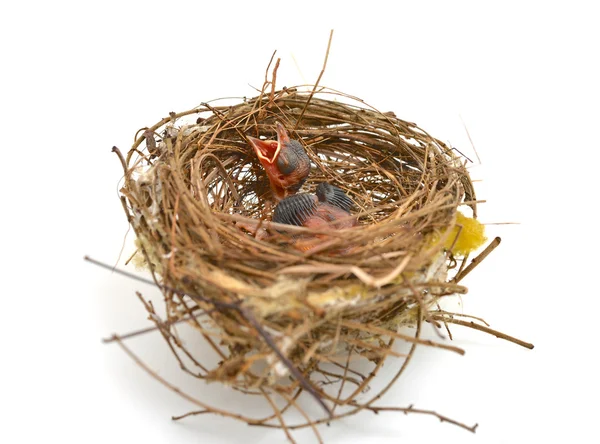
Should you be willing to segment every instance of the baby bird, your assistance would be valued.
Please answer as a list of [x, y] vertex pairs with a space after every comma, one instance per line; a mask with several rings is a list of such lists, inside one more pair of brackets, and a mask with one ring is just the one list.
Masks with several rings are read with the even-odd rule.
[[[350, 211], [354, 205], [353, 201], [339, 188], [328, 183], [320, 183], [317, 188], [315, 194], [302, 193], [290, 196], [280, 201], [274, 211], [272, 221], [282, 224], [329, 230], [335, 230], [354, 227], [358, 224], [356, 218], [352, 217]], [[333, 238], [325, 234], [312, 234], [304, 233], [292, 236], [292, 246], [301, 251], [308, 251]], [[251, 233], [259, 240], [267, 240], [273, 237], [265, 227], [260, 226], [259, 220], [254, 222], [236, 222], [237, 226]], [[353, 247], [346, 247], [336, 251], [337, 254], [344, 254], [351, 251]]]
[[276, 122], [277, 141], [273, 140], [262, 140], [249, 136], [247, 137], [257, 156], [260, 162], [266, 171], [274, 197], [278, 201], [295, 194], [301, 187], [308, 177], [310, 170], [310, 160], [300, 141], [290, 139], [286, 130], [280, 122]]
[[356, 219], [350, 217], [350, 211], [354, 204], [352, 200], [346, 195], [342, 189], [325, 182], [317, 186], [315, 195], [303, 193], [288, 197], [280, 202], [275, 209], [272, 221], [279, 223], [298, 226], [302, 226], [310, 228], [319, 228], [327, 226], [338, 229], [349, 228], [356, 225]]
[[[322, 183], [317, 187], [315, 195], [304, 193], [291, 196], [281, 201], [274, 210], [273, 222], [310, 228], [327, 229], [334, 230], [350, 228], [357, 224], [357, 219], [351, 216], [350, 210], [354, 205], [353, 201], [339, 188], [327, 183]], [[293, 237], [293, 246], [298, 250], [306, 252], [322, 245], [327, 241], [335, 239], [327, 234], [300, 234]], [[346, 254], [354, 248], [350, 246], [336, 250], [335, 254]]]

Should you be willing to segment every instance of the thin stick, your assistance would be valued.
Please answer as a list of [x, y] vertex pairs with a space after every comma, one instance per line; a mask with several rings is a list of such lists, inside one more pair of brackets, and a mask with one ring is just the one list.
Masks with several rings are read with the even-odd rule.
[[392, 356], [396, 358], [402, 358], [407, 356], [389, 349], [378, 347], [367, 342], [357, 339], [347, 339], [348, 343], [362, 348], [375, 351], [379, 355], [384, 356], [382, 357]]
[[307, 414], [298, 404], [295, 400], [295, 398], [291, 397], [283, 392], [277, 393], [284, 398], [288, 403], [293, 405], [298, 411], [306, 420], [310, 425], [312, 430], [316, 437], [319, 444], [323, 444], [324, 442], [316, 426], [313, 421], [311, 421]]
[[194, 322], [195, 326], [200, 332], [203, 337], [218, 355], [224, 360], [227, 359], [225, 355], [218, 347], [212, 339], [207, 333], [205, 329], [202, 327], [198, 321], [198, 317], [201, 315], [207, 315], [211, 313], [216, 310], [203, 311], [198, 315], [193, 315], [193, 309], [189, 307], [185, 302], [183, 296], [178, 294], [178, 297], [182, 305], [184, 306], [187, 313], [191, 320]]
[[[337, 400], [341, 400], [345, 383], [348, 377], [348, 372], [350, 364], [351, 356], [354, 350], [354, 346], [352, 346], [348, 351], [343, 373], [339, 389], [337, 395]], [[340, 404], [336, 404], [334, 407], [333, 411], [335, 411], [335, 408]]]
[[[443, 323], [448, 334], [450, 340], [453, 340], [453, 337], [448, 325], [446, 321], [443, 322]], [[438, 311], [442, 311], [440, 305], [439, 306], [439, 302], [436, 301], [436, 305], [438, 309]]]
[[[400, 369], [396, 373], [394, 376], [379, 393], [364, 404], [359, 404], [355, 402], [351, 403], [354, 408], [347, 412], [335, 416], [335, 419], [339, 419], [350, 416], [357, 413], [362, 410], [367, 409], [372, 406], [373, 403], [381, 398], [398, 379], [403, 373], [411, 359], [417, 346], [417, 342], [413, 342], [406, 358]], [[414, 409], [412, 412], [438, 417], [442, 416], [433, 411], [427, 410], [418, 410]], [[415, 337], [417, 340], [420, 336], [422, 320], [421, 313], [419, 313]], [[477, 426], [470, 427], [452, 420], [447, 422], [457, 425], [460, 427], [473, 431]], [[298, 429], [311, 426], [311, 424], [306, 423], [288, 426], [291, 429]], [[320, 424], [325, 423], [329, 420], [322, 419], [321, 420], [313, 421], [312, 424]], [[265, 427], [276, 427], [270, 424], [260, 424]], [[410, 413], [407, 408], [405, 413]], [[350, 399], [354, 399], [352, 395]]]
[[330, 418], [333, 418], [333, 414], [331, 410], [324, 402], [320, 395], [316, 392], [314, 388], [306, 379], [294, 364], [286, 357], [282, 353], [276, 345], [270, 335], [263, 329], [255, 318], [246, 310], [240, 308], [240, 310], [246, 319], [262, 337], [276, 355], [288, 369], [290, 372], [307, 392], [312, 395], [326, 412]]
[[[139, 250], [137, 248], [124, 263], [125, 266], [127, 266], [136, 255], [137, 254]], [[119, 256], [119, 258], [118, 261], [120, 258]]]
[[478, 265], [496, 248], [500, 245], [501, 241], [501, 237], [496, 237], [490, 243], [478, 256], [474, 258], [468, 266], [463, 269], [460, 273], [456, 275], [452, 282], [458, 283], [467, 275]]
[[271, 406], [286, 436], [291, 443], [295, 444], [297, 442], [293, 438], [288, 427], [285, 422], [282, 415], [280, 410], [275, 403], [271, 398], [264, 388], [261, 387], [260, 390], [263, 395], [268, 402]]
[[[158, 330], [158, 326], [150, 327], [134, 331], [126, 334], [120, 335], [114, 334], [109, 337], [103, 338], [102, 341], [104, 343], [108, 343], [125, 340], [130, 338], [154, 331]], [[176, 321], [181, 322], [182, 320]]]
[[482, 318], [480, 317], [475, 316], [462, 313], [458, 313], [450, 312], [440, 309], [430, 312], [434, 315], [444, 315], [452, 317], [450, 318], [459, 317], [463, 317], [465, 318], [474, 319], [484, 324], [489, 328], [490, 324]]
[[187, 417], [192, 416], [210, 413], [214, 413], [212, 411], [208, 410], [199, 410], [197, 411], [192, 411], [182, 415], [176, 416], [172, 416], [172, 420], [176, 420], [175, 421], [183, 419]]
[[444, 316], [433, 316], [433, 320], [434, 319], [458, 325], [464, 326], [487, 333], [492, 335], [498, 338], [503, 339], [521, 346], [528, 349], [533, 349], [534, 345], [516, 338], [500, 332], [489, 327], [478, 324], [472, 321], [464, 321], [452, 318], [448, 318]]
[[464, 424], [431, 410], [415, 409], [411, 404], [408, 408], [390, 407], [374, 407], [370, 406], [366, 408], [376, 414], [380, 412], [392, 411], [401, 412], [406, 414], [411, 413], [416, 413], [429, 415], [437, 417], [441, 422], [446, 422], [452, 424], [469, 431], [475, 433], [478, 426], [477, 423], [470, 427]]
[[[137, 330], [124, 334], [118, 335], [114, 334], [109, 337], [101, 339], [103, 343], [109, 343], [113, 342], [117, 340], [125, 340], [141, 335], [155, 331], [160, 329], [156, 325], [155, 326]], [[165, 321], [163, 325], [166, 327], [179, 324], [188, 321], [200, 318], [200, 317], [205, 316], [217, 310], [214, 309], [208, 310], [193, 316], [188, 316], [172, 321]]]
[[430, 340], [422, 339], [395, 332], [371, 325], [358, 323], [353, 321], [343, 320], [342, 325], [348, 328], [370, 332], [376, 334], [384, 335], [401, 339], [411, 343], [427, 345], [452, 351], [461, 355], [465, 354], [464, 350], [458, 347], [437, 343]]
[[480, 165], [482, 163], [469, 132], [465, 122], [464, 121], [462, 117], [462, 115], [459, 115], [460, 118], [466, 133], [473, 149], [476, 155], [477, 159]]
[[[319, 404], [323, 408], [330, 418], [334, 415], [324, 402], [314, 388], [294, 365], [278, 348], [270, 334], [265, 331], [253, 315], [246, 309], [235, 303], [227, 303], [213, 300], [197, 295], [187, 294], [189, 296], [219, 307], [234, 310], [241, 314], [263, 339], [268, 346], [297, 380], [300, 384]], [[150, 285], [157, 285], [161, 289], [178, 293], [185, 293], [171, 287], [161, 284], [156, 284], [149, 280], [119, 269], [114, 269], [110, 266], [86, 256], [85, 260], [101, 267]]]
[[147, 373], [156, 380], [169, 389], [183, 398], [205, 410], [207, 410], [214, 414], [237, 419], [247, 422], [249, 419], [243, 416], [215, 408], [211, 407], [195, 398], [192, 397], [167, 381], [151, 369], [135, 354], [121, 342], [117, 340], [117, 343], [133, 361]]
[[277, 50], [275, 50], [272, 55], [265, 71], [265, 77], [264, 79], [263, 90], [269, 82], [268, 79], [268, 75], [270, 67], [274, 59], [277, 52]]
[[330, 33], [327, 49], [322, 69], [313, 88], [313, 89], [308, 98], [301, 113], [298, 118], [295, 125], [294, 130], [298, 129], [298, 127], [314, 94], [325, 71], [327, 63], [331, 45], [334, 30], [332, 29]]
[[269, 95], [269, 104], [273, 103], [275, 94], [277, 71], [279, 67], [281, 59], [279, 58], [278, 58], [274, 67], [272, 74], [271, 87], [271, 91]]
[[[136, 291], [136, 295], [142, 303], [151, 317], [151, 318], [156, 325], [172, 353], [178, 362], [181, 369], [186, 372], [195, 377], [198, 377], [204, 379], [209, 372], [207, 368], [197, 361], [185, 347], [183, 347], [180, 341], [170, 330], [170, 326], [166, 326], [158, 316], [155, 311], [152, 303], [145, 300], [139, 291]], [[188, 369], [188, 367], [184, 364], [175, 347], [182, 351], [197, 367], [201, 369], [204, 373], [197, 374]]]
[[[84, 260], [93, 264], [134, 280], [153, 286], [157, 286], [159, 289], [169, 291], [176, 293], [186, 293], [167, 285], [161, 284], [126, 271], [116, 268], [94, 259], [88, 256], [84, 256]], [[188, 296], [217, 307], [239, 311], [241, 301], [234, 303], [228, 303], [210, 299], [200, 295], [194, 294], [188, 294]]]
[[[261, 423], [266, 423], [266, 422], [271, 420], [277, 416], [273, 413], [272, 415], [253, 421], [253, 423], [248, 425], [258, 425]], [[292, 407], [292, 403], [288, 401], [288, 404], [280, 410], [282, 415], [283, 414], [288, 410], [288, 409]], [[302, 388], [298, 388], [292, 398], [292, 399], [296, 400], [300, 395], [302, 392]]]

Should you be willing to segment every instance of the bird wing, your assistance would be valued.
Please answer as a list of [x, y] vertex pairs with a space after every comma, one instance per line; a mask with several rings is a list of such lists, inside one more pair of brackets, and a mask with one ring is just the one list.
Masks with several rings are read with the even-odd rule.
[[298, 226], [302, 226], [306, 220], [314, 215], [317, 209], [317, 201], [316, 196], [304, 193], [288, 197], [279, 202], [274, 211], [272, 222]]
[[330, 184], [326, 182], [323, 182], [318, 185], [316, 190], [316, 194], [320, 202], [328, 203], [348, 212], [354, 207], [354, 203], [351, 198], [347, 196], [345, 192], [340, 188]]

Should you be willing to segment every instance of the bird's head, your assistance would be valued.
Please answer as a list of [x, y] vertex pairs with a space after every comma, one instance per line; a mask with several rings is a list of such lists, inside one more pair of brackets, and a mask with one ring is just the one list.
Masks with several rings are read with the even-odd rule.
[[308, 176], [310, 171], [310, 160], [300, 141], [290, 139], [288, 134], [283, 125], [279, 122], [276, 123], [277, 140], [263, 140], [248, 136], [248, 139], [258, 158], [265, 170], [269, 179], [274, 196], [278, 200], [294, 194], [300, 189]]

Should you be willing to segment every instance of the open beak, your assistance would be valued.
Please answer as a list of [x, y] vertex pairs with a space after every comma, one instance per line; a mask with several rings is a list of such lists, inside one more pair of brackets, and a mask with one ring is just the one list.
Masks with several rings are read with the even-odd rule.
[[247, 135], [249, 141], [261, 163], [266, 164], [272, 165], [275, 161], [280, 151], [280, 147], [279, 143], [271, 140], [261, 140]]
[[[246, 137], [254, 151], [268, 176], [274, 196], [278, 201], [286, 197], [288, 189], [293, 189], [294, 181], [297, 183], [299, 179], [295, 175], [293, 171], [295, 167], [291, 166], [289, 156], [287, 155], [291, 141], [285, 128], [280, 122], [276, 122], [276, 126], [277, 140], [262, 140], [249, 136]], [[282, 155], [282, 159], [278, 158]]]
[[284, 126], [278, 121], [276, 123], [276, 130], [278, 141], [278, 145], [280, 146], [284, 146], [290, 143], [290, 139], [288, 134]]
[[283, 125], [279, 122], [276, 123], [277, 142], [270, 140], [265, 141], [247, 135], [247, 137], [261, 163], [272, 165], [276, 160], [281, 150], [281, 147], [289, 144], [290, 140], [289, 136]]

